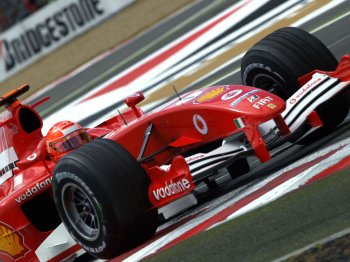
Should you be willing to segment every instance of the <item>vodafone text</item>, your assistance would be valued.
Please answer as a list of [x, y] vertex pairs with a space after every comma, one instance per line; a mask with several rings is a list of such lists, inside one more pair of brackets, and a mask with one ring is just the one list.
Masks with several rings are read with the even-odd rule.
[[158, 201], [167, 197], [177, 194], [177, 193], [181, 193], [188, 190], [191, 186], [190, 182], [186, 179], [184, 178], [177, 182], [173, 182], [171, 179], [169, 186], [167, 182], [165, 182], [165, 186], [157, 189], [155, 190], [153, 190], [153, 194], [156, 200]]
[[310, 82], [299, 91], [294, 97], [290, 99], [290, 104], [294, 104], [295, 103], [306, 93], [310, 90], [310, 88], [314, 87], [319, 83], [321, 82], [322, 78], [318, 77], [320, 78], [315, 79]]
[[32, 196], [40, 191], [45, 188], [51, 185], [52, 181], [52, 177], [51, 177], [39, 183], [39, 182], [33, 187], [32, 188], [28, 188], [25, 193], [21, 195], [15, 199], [17, 203], [21, 203], [21, 202], [26, 200], [27, 198]]

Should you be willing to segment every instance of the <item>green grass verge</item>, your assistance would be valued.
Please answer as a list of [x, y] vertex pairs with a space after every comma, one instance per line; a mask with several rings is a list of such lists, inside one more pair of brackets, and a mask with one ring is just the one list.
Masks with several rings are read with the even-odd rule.
[[350, 168], [335, 175], [306, 187], [302, 190], [293, 192], [269, 204], [210, 230], [201, 233], [187, 240], [176, 246], [150, 258], [150, 261], [254, 261], [271, 261], [333, 234], [350, 227]]

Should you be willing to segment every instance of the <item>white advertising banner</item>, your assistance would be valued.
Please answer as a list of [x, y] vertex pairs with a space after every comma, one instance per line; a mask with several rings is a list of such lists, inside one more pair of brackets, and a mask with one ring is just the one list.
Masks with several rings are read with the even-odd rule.
[[[35, 61], [39, 58], [67, 42], [96, 25], [108, 17], [134, 1], [135, 0], [58, 0], [40, 9], [40, 10], [9, 29], [0, 35], [0, 81], [2, 81]], [[101, 39], [96, 39], [96, 41], [101, 41]]]

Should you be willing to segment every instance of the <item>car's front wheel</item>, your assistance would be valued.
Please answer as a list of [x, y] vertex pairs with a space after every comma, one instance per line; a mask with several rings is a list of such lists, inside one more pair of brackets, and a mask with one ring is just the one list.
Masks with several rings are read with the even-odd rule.
[[121, 146], [114, 141], [103, 139], [97, 139], [84, 146], [75, 150], [61, 159], [55, 168], [53, 182], [53, 191], [56, 205], [61, 218], [68, 230], [77, 242], [89, 253], [96, 257], [105, 259], [114, 257], [119, 254], [150, 238], [156, 232], [158, 214], [157, 209], [153, 208], [148, 199], [147, 191], [150, 182], [145, 172], [131, 155]]
[[[266, 90], [275, 94], [286, 100], [301, 87], [298, 81], [298, 78], [316, 69], [327, 71], [335, 70], [338, 63], [336, 59], [327, 47], [321, 41], [311, 34], [299, 28], [289, 27], [279, 29], [268, 35], [250, 48], [242, 59], [241, 66], [241, 74], [242, 82], [246, 85], [257, 87]], [[313, 141], [330, 132], [345, 119], [349, 111], [350, 106], [349, 97], [349, 93], [340, 94], [320, 105], [316, 110], [324, 123], [324, 127], [307, 138], [303, 140], [303, 143], [308, 143]]]

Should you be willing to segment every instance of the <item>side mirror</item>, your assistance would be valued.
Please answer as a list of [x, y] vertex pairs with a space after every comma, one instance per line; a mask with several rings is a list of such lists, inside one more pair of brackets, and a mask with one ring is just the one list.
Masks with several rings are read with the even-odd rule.
[[131, 108], [136, 106], [139, 103], [144, 100], [144, 96], [142, 92], [136, 92], [125, 99], [125, 104], [126, 102], [127, 106]]
[[124, 101], [128, 107], [130, 107], [133, 111], [136, 116], [136, 117], [140, 117], [141, 115], [140, 111], [136, 108], [136, 105], [142, 101], [144, 100], [144, 96], [142, 92], [136, 92], [136, 93], [126, 98]]

